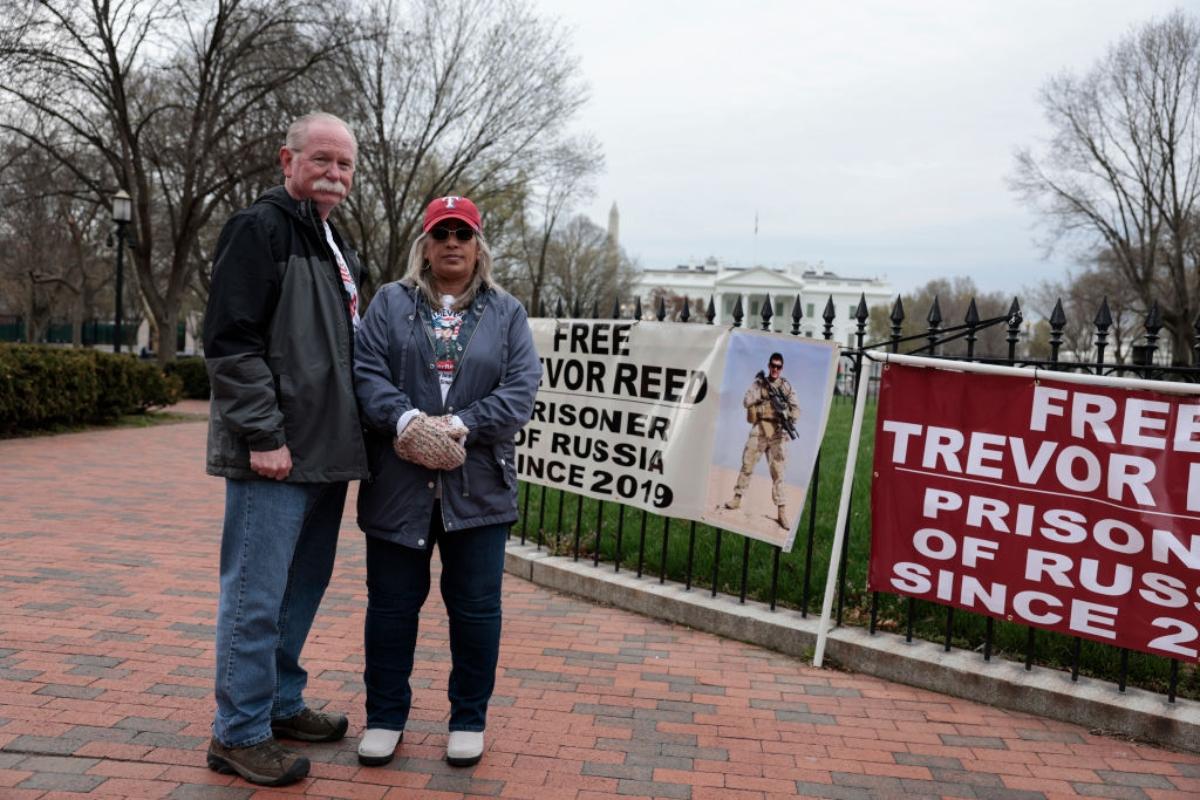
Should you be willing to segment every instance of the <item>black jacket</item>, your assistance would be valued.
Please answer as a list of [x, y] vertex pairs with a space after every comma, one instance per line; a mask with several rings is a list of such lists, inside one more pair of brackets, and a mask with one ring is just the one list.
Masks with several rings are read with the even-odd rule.
[[[204, 324], [205, 357], [212, 390], [207, 459], [207, 473], [237, 479], [259, 478], [249, 467], [249, 450], [266, 451], [288, 444], [294, 464], [288, 482], [334, 482], [366, 477], [367, 465], [352, 377], [353, 335], [345, 290], [313, 202], [294, 200], [283, 187], [276, 187], [230, 218], [221, 233], [215, 252], [212, 283]], [[357, 283], [362, 273], [357, 256], [334, 231], [335, 240]]]

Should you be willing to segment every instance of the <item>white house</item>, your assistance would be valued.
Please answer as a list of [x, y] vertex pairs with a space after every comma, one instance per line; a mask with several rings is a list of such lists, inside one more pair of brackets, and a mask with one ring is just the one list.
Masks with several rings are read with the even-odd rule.
[[[834, 314], [832, 325], [833, 339], [844, 345], [853, 345], [857, 322], [854, 316], [861, 296], [865, 298], [868, 308], [881, 304], [890, 306], [895, 299], [891, 286], [882, 279], [842, 277], [828, 270], [803, 264], [771, 268], [760, 266], [746, 268], [725, 266], [710, 258], [702, 264], [680, 265], [672, 269], [645, 269], [638, 272], [634, 291], [641, 297], [645, 314], [651, 315], [658, 296], [689, 298], [691, 315], [703, 318], [708, 302], [712, 297], [715, 313], [714, 324], [731, 324], [736, 301], [741, 298], [744, 315], [743, 325], [758, 328], [761, 324], [761, 306], [766, 297], [770, 297], [773, 316], [771, 326], [774, 331], [792, 332], [794, 303], [800, 298], [800, 334], [812, 337], [823, 338], [825, 321], [822, 316], [828, 303], [832, 303]], [[705, 307], [695, 308], [696, 300], [702, 301]]]

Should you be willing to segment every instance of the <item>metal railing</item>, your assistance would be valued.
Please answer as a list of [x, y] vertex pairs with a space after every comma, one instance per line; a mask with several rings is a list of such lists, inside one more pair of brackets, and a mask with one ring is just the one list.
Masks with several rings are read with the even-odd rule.
[[[590, 558], [594, 566], [610, 561], [614, 572], [632, 568], [638, 577], [655, 570], [659, 581], [676, 580], [688, 591], [704, 586], [714, 597], [724, 592], [744, 603], [748, 596], [757, 597], [774, 610], [780, 605], [781, 570], [800, 585], [781, 600], [805, 617], [819, 611], [820, 594], [812, 589], [825, 583], [823, 560], [816, 558], [820, 547], [833, 541], [832, 521], [821, 521], [822, 514], [836, 507], [844, 454], [818, 450], [794, 551], [784, 555], [782, 548], [697, 522], [660, 516], [546, 486], [521, 483], [520, 518], [510, 535], [578, 561]], [[936, 298], [927, 317], [928, 328], [919, 334], [901, 335], [906, 314], [898, 298], [890, 312], [891, 336], [877, 342], [866, 342], [869, 313], [863, 296], [855, 310], [855, 348], [842, 351], [845, 381], [837, 384], [835, 401], [852, 412], [866, 352], [873, 350], [1108, 375], [1131, 374], [1146, 379], [1200, 381], [1200, 319], [1192, 367], [1154, 364], [1162, 323], [1155, 305], [1144, 319], [1144, 343], [1135, 348], [1133, 364], [1105, 362], [1112, 320], [1105, 300], [1093, 320], [1093, 361], [1059, 360], [1067, 318], [1059, 301], [1050, 318], [1049, 359], [1037, 359], [1018, 353], [1024, 319], [1017, 299], [1003, 316], [980, 318], [973, 299], [962, 323], [945, 327]], [[852, 506], [846, 525], [838, 577], [836, 622], [846, 624], [848, 611], [874, 635], [881, 633], [881, 612], [900, 614], [887, 625], [909, 642], [923, 630], [923, 638], [934, 639], [931, 616], [945, 610], [939, 638], [947, 652], [959, 641], [979, 651], [986, 662], [997, 653], [997, 624], [994, 618], [905, 597], [855, 591], [848, 583], [850, 543], [856, 534], [869, 537], [869, 508], [854, 514]], [[1131, 659], [1141, 661], [1143, 676], [1167, 672], [1165, 694], [1169, 703], [1177, 700], [1180, 677], [1179, 661], [1088, 641], [1087, 653], [1098, 665], [1087, 666], [1088, 672], [1114, 676], [1120, 692], [1127, 688]], [[1024, 627], [1022, 658], [1028, 671], [1037, 664], [1066, 666], [1075, 681], [1087, 662], [1083, 639]], [[1005, 354], [976, 354], [980, 333], [996, 327], [1004, 331]], [[831, 341], [836, 313], [831, 296], [823, 311], [823, 338]], [[761, 329], [771, 331], [774, 314], [769, 296], [758, 309]], [[800, 336], [802, 305], [797, 294], [791, 313], [791, 335]], [[732, 327], [742, 327], [747, 318], [739, 297], [732, 313]], [[686, 298], [676, 320], [686, 324], [696, 320]], [[636, 548], [631, 550], [626, 540], [631, 517], [636, 514]], [[769, 579], [754, 581], [766, 589], [753, 592], [749, 576], [769, 569]], [[666, 303], [661, 299], [650, 319], [667, 320]], [[701, 324], [713, 324], [716, 314], [711, 298]], [[961, 354], [945, 355], [947, 345], [961, 341]], [[633, 319], [646, 318], [639, 298], [633, 310]], [[1063, 640], [1069, 641], [1065, 658], [1054, 658]], [[1115, 650], [1118, 664], [1115, 670], [1104, 666]], [[621, 319], [621, 306], [615, 302], [610, 319]], [[564, 318], [564, 304], [559, 300], [553, 316]], [[870, 458], [859, 458], [859, 467], [869, 467]], [[582, 319], [577, 303], [570, 316]], [[1001, 622], [1009, 634], [1016, 623]], [[869, 479], [869, 468], [855, 484]], [[593, 305], [591, 318], [599, 318], [597, 306]], [[865, 563], [854, 565], [865, 574]]]

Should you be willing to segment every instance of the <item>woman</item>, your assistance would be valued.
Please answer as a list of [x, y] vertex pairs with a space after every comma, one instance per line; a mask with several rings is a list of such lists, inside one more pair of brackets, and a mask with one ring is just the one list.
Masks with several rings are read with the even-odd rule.
[[442, 563], [441, 590], [449, 617], [452, 668], [448, 688], [451, 710], [446, 758], [452, 766], [478, 763], [483, 751], [487, 707], [494, 686], [501, 622], [501, 582], [507, 533], [517, 514], [513, 435], [528, 422], [541, 372], [524, 309], [491, 280], [491, 254], [483, 237], [479, 209], [465, 197], [436, 198], [426, 209], [422, 235], [412, 244], [406, 278], [383, 287], [372, 301], [356, 338], [355, 379], [364, 423], [372, 433], [367, 446], [372, 477], [358, 489], [358, 523], [367, 536], [368, 605], [365, 630], [367, 728], [357, 750], [361, 764], [388, 764], [401, 739], [411, 705], [410, 684], [420, 610], [429, 590], [431, 549], [436, 542]]

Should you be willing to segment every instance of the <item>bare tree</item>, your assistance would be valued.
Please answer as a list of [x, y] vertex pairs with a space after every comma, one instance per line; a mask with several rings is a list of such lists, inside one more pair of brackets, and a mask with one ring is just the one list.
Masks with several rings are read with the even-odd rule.
[[[77, 192], [106, 207], [118, 186], [133, 196], [133, 276], [159, 333], [159, 359], [173, 359], [178, 316], [197, 269], [197, 240], [224, 196], [241, 182], [271, 172], [283, 132], [312, 73], [348, 42], [354, 27], [347, 9], [314, 0], [130, 0], [120, 3], [66, 0], [22, 0], [0, 22], [0, 41], [9, 48], [0, 54], [0, 128], [43, 150], [72, 173]], [[101, 158], [104, 169], [86, 170], [70, 156], [85, 147]]]
[[1105, 359], [1120, 364], [1126, 361], [1146, 310], [1132, 289], [1111, 263], [1111, 255], [1102, 252], [1098, 265], [1092, 265], [1077, 273], [1069, 273], [1063, 281], [1044, 281], [1034, 292], [1032, 310], [1044, 319], [1050, 318], [1057, 303], [1062, 302], [1066, 322], [1062, 330], [1062, 348], [1076, 360], [1087, 361], [1095, 358], [1097, 322], [1103, 306], [1107, 307], [1110, 326], [1107, 330]]
[[539, 18], [526, 0], [373, 0], [370, 13], [372, 36], [347, 49], [339, 62], [342, 111], [358, 133], [360, 150], [355, 193], [347, 204], [353, 235], [374, 282], [383, 283], [403, 275], [409, 246], [419, 232], [423, 208], [435, 197], [453, 194], [470, 196], [485, 208], [490, 240], [507, 227], [496, 211], [520, 209], [513, 196], [527, 194], [529, 184], [550, 160], [563, 127], [585, 100], [575, 61], [569, 57], [565, 35], [557, 25]]
[[[107, 210], [90, 198], [74, 195], [74, 183], [66, 169], [43, 151], [26, 143], [9, 142], [5, 149], [7, 156], [0, 168], [0, 194], [8, 199], [4, 215], [0, 215], [0, 286], [7, 297], [23, 296], [23, 312], [28, 321], [27, 334], [30, 341], [41, 340], [53, 318], [69, 317], [72, 325], [72, 343], [82, 344], [82, 324], [85, 316], [94, 314], [97, 295], [112, 279], [111, 261], [105, 258], [101, 244], [109, 230]], [[87, 162], [88, 152], [75, 153], [76, 162]]]
[[[561, 219], [575, 206], [591, 198], [593, 194], [591, 179], [603, 163], [599, 144], [589, 137], [561, 142], [551, 148], [540, 166], [539, 174], [530, 180], [525, 193], [523, 207], [516, 218], [516, 234], [520, 249], [522, 266], [521, 283], [526, 286], [531, 308], [538, 308], [547, 276], [552, 245]], [[561, 262], [568, 259], [560, 240], [557, 256]]]
[[1147, 308], [1157, 301], [1170, 336], [1174, 363], [1187, 363], [1194, 337], [1192, 323], [1200, 309], [1200, 261], [1197, 257], [1200, 182], [1200, 27], [1195, 19], [1178, 11], [1128, 33], [1085, 75], [1064, 74], [1051, 79], [1042, 90], [1041, 102], [1054, 134], [1037, 155], [1030, 148], [1018, 152], [1012, 185], [1030, 205], [1043, 213], [1054, 243], [1071, 238], [1092, 250], [1111, 253], [1113, 267]]
[[[965, 325], [970, 307], [974, 301], [978, 320], [982, 321], [1005, 316], [1012, 300], [997, 292], [981, 293], [971, 278], [963, 276], [935, 279], [900, 298], [905, 317], [901, 327], [901, 336], [908, 337], [926, 333], [931, 327], [930, 319], [936, 303], [939, 330]], [[1001, 357], [1007, 354], [1005, 327], [1002, 323], [978, 330], [974, 354], [981, 357]], [[874, 306], [869, 310], [868, 335], [872, 343], [888, 339], [892, 334], [891, 306]], [[939, 348], [939, 352], [948, 355], [966, 354], [967, 344], [965, 336]], [[901, 347], [901, 352], [910, 352], [926, 343], [918, 339]]]
[[622, 250], [609, 239], [607, 231], [595, 224], [585, 216], [579, 215], [557, 231], [551, 239], [546, 255], [548, 294], [562, 300], [567, 309], [579, 308], [587, 314], [594, 304], [605, 313], [619, 300], [629, 295], [635, 278], [635, 266]]

